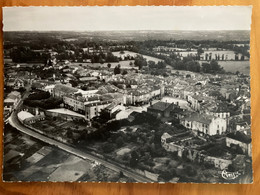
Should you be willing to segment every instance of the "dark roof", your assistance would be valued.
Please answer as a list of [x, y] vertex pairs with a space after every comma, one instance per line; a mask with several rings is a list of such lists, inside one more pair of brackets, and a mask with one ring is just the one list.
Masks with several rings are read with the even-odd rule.
[[134, 111], [128, 116], [133, 116], [134, 117], [140, 114], [139, 112]]
[[194, 113], [189, 116], [190, 117], [185, 118], [185, 120], [190, 121], [194, 121], [199, 122], [205, 124], [210, 124], [213, 117], [213, 116], [208, 115], [204, 114], [202, 114]]
[[78, 89], [65, 85], [57, 84], [56, 86], [55, 84], [54, 90], [57, 90], [62, 91], [66, 93], [74, 93], [78, 91]]
[[183, 112], [183, 108], [182, 110], [179, 106], [175, 106], [173, 110], [170, 112], [175, 113], [179, 113]]
[[237, 132], [227, 134], [227, 135], [226, 137], [237, 140], [244, 143], [248, 143], [247, 144], [251, 142], [251, 138], [245, 134], [241, 132], [237, 131]]
[[216, 112], [230, 112], [230, 110], [227, 104], [224, 103], [220, 103], [222, 104], [219, 104], [216, 110]]
[[173, 104], [165, 102], [164, 102], [158, 102], [148, 107], [148, 109], [156, 110], [161, 111], [165, 111], [168, 107], [169, 109], [169, 106]]
[[112, 103], [112, 101], [101, 101], [94, 103], [90, 103], [86, 102], [85, 107], [91, 107], [100, 105], [104, 105]]

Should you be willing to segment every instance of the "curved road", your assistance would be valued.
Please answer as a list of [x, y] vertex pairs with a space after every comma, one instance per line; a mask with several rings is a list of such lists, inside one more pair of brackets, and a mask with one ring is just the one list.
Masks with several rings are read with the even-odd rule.
[[[21, 124], [17, 117], [16, 111], [14, 112], [13, 112], [9, 118], [9, 124], [20, 131], [26, 134], [42, 141], [51, 145], [53, 145], [67, 152], [82, 158], [83, 159], [87, 159], [96, 161], [102, 164], [106, 167], [115, 171], [118, 172], [123, 171], [124, 175], [132, 178], [139, 182], [154, 182], [154, 180], [148, 178], [133, 171], [132, 170], [123, 168], [115, 164], [106, 161], [96, 156], [89, 154], [88, 154], [77, 149], [50, 138], [44, 135], [34, 131], [26, 127]], [[22, 102], [21, 100], [20, 105]]]

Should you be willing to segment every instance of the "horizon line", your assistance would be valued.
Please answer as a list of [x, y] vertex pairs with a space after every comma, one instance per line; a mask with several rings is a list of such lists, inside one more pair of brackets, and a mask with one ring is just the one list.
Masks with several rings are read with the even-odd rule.
[[195, 30], [144, 30], [146, 29], [140, 30], [67, 30], [63, 29], [65, 30], [3, 30], [3, 32], [62, 32], [60, 31], [67, 32], [99, 32], [114, 31], [112, 32], [121, 31], [250, 31], [252, 30], [244, 29], [236, 29], [232, 30], [224, 29], [215, 29]]

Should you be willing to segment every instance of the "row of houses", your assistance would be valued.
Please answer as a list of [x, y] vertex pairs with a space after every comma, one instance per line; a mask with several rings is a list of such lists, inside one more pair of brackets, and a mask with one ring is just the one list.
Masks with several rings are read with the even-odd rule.
[[229, 158], [222, 158], [208, 155], [204, 152], [198, 148], [194, 148], [188, 145], [187, 143], [191, 142], [195, 139], [196, 139], [192, 134], [181, 136], [173, 136], [167, 133], [164, 133], [161, 137], [161, 144], [164, 149], [169, 152], [176, 152], [179, 157], [183, 158], [187, 158], [193, 162], [204, 163], [208, 163], [213, 165], [217, 168], [222, 169], [220, 170], [226, 169], [231, 163], [232, 165], [232, 160]]
[[[174, 104], [172, 103], [162, 102], [158, 102], [152, 105], [151, 105], [147, 108], [147, 112], [157, 117], [175, 117], [180, 120], [180, 124], [181, 124], [188, 129], [189, 129], [198, 135], [210, 135], [210, 136], [218, 134], [222, 134], [226, 133], [227, 129], [227, 120], [223, 118], [218, 117], [211, 115], [196, 113], [198, 112], [186, 111], [180, 109], [179, 105]], [[176, 113], [173, 111], [178, 110]]]
[[45, 114], [43, 113], [39, 113], [41, 114], [34, 115], [28, 111], [23, 110], [21, 111], [17, 114], [17, 116], [18, 118], [21, 123], [28, 125], [35, 123], [35, 122], [45, 120]]
[[104, 86], [100, 87], [100, 89], [87, 91], [81, 90], [70, 86], [58, 84], [51, 87], [45, 87], [44, 89], [50, 92], [54, 97], [63, 99], [64, 107], [79, 113], [86, 115], [87, 119], [91, 119], [96, 116], [98, 116], [102, 109], [104, 109], [108, 106], [114, 101], [117, 105], [135, 105], [140, 103], [149, 102], [153, 98], [161, 97], [163, 93], [163, 87], [158, 87], [150, 88], [150, 90], [142, 89], [135, 89], [125, 92], [113, 86], [113, 88]]
[[[101, 111], [111, 105], [113, 102], [118, 105], [123, 105], [126, 101], [122, 94], [118, 93], [109, 93], [101, 94], [100, 95], [99, 90], [92, 90], [86, 91], [75, 88], [65, 85], [58, 84], [54, 86], [52, 91], [52, 95], [57, 98], [62, 98], [63, 100], [64, 107], [68, 109], [84, 115], [85, 115], [86, 119], [89, 120], [95, 117], [100, 115]], [[114, 110], [111, 110], [111, 115]]]
[[8, 94], [6, 98], [4, 100], [4, 118], [8, 117], [10, 114], [16, 107], [21, 99], [21, 94], [19, 93], [21, 92], [13, 91], [12, 92]]
[[[208, 154], [205, 150], [205, 146], [207, 143], [204, 142], [200, 145], [195, 145], [192, 142], [196, 141], [197, 137], [194, 137], [194, 135], [189, 133], [181, 133], [184, 135], [171, 135], [165, 132], [161, 137], [161, 144], [164, 149], [169, 152], [176, 152], [179, 157], [183, 158], [185, 157], [194, 162], [203, 163], [207, 163], [212, 165], [216, 168], [223, 170], [228, 168], [229, 165], [236, 165], [238, 161], [243, 162], [237, 158], [240, 157], [251, 156], [251, 139], [247, 136], [240, 132], [235, 133], [230, 133], [226, 135], [225, 142], [226, 146], [230, 148], [234, 146], [238, 147], [239, 146], [242, 150], [243, 154], [239, 154], [233, 155], [228, 151], [225, 152], [225, 155], [221, 156], [216, 156], [212, 154]], [[238, 169], [242, 169], [245, 167], [239, 166]], [[206, 146], [207, 150], [210, 146], [207, 146]], [[224, 146], [221, 150], [225, 150]]]
[[5, 82], [5, 86], [10, 87], [11, 87], [16, 90], [17, 89], [21, 88], [25, 86], [24, 80], [17, 78], [8, 78], [10, 79], [6, 79]]
[[192, 113], [191, 113], [187, 116], [180, 119], [180, 123], [188, 129], [192, 130], [193, 131], [198, 135], [210, 135], [210, 136], [218, 134], [222, 134], [226, 133], [227, 129], [227, 122], [225, 119], [217, 117], [211, 115], [201, 114], [194, 112]]

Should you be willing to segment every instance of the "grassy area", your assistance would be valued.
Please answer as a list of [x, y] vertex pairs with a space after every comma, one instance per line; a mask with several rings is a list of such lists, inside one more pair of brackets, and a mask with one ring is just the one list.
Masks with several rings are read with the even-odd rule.
[[32, 124], [31, 126], [39, 130], [43, 131], [46, 135], [50, 137], [55, 138], [66, 140], [71, 143], [77, 140], [80, 136], [86, 133], [88, 129], [87, 130], [86, 124], [75, 121], [67, 121], [60, 118], [55, 118], [55, 119], [51, 117], [47, 117], [44, 121], [36, 121], [38, 122]]
[[138, 67], [136, 67], [133, 65], [131, 66], [130, 64], [131, 62], [134, 63], [134, 60], [127, 60], [125, 61], [114, 62], [108, 63], [102, 63], [102, 64], [100, 63], [71, 63], [71, 66], [80, 65], [80, 64], [84, 67], [88, 67], [87, 66], [95, 68], [101, 67], [105, 67], [106, 69], [107, 65], [107, 64], [111, 64], [111, 67], [112, 69], [115, 68], [119, 63], [121, 67], [121, 69], [130, 69], [135, 68], [133, 69], [138, 69]]
[[153, 57], [145, 55], [144, 55], [137, 53], [129, 51], [124, 51], [124, 53], [122, 54], [119, 52], [112, 52], [113, 54], [114, 55], [118, 57], [122, 57], [122, 58], [128, 55], [131, 56], [136, 57], [134, 56], [141, 55], [148, 61], [155, 61], [153, 62], [158, 63], [160, 61], [164, 61], [158, 58]]
[[218, 63], [223, 67], [225, 71], [229, 72], [236, 73], [236, 71], [240, 71], [238, 72], [248, 75], [250, 74], [250, 62], [248, 61], [219, 61]]
[[[250, 61], [218, 61], [218, 64], [222, 67], [223, 67], [226, 72], [230, 72], [235, 73], [238, 71], [241, 73], [248, 75], [250, 74]], [[206, 62], [204, 61], [200, 61], [200, 64]]]

